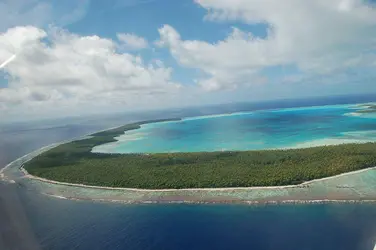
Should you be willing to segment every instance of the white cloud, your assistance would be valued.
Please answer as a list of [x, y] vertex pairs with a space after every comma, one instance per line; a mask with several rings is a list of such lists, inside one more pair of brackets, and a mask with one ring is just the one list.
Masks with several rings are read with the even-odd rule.
[[159, 64], [146, 64], [140, 57], [117, 51], [118, 44], [114, 40], [93, 36], [82, 36], [58, 29], [54, 29], [47, 32], [41, 29], [30, 26], [13, 28], [4, 33], [0, 33], [0, 62], [4, 62], [15, 53], [17, 58], [2, 68], [10, 77], [7, 88], [0, 89], [0, 109], [22, 109], [27, 111], [34, 106], [40, 107], [44, 110], [55, 110], [82, 107], [89, 107], [100, 106], [108, 108], [112, 105], [122, 105], [129, 104], [136, 108], [154, 105], [163, 105], [169, 100], [165, 96], [169, 95], [173, 97], [175, 92], [179, 91], [180, 85], [171, 81], [172, 69]]
[[[151, 62], [144, 62], [143, 58], [130, 53], [149, 47], [148, 41], [134, 34], [120, 33], [113, 39], [96, 36], [83, 36], [56, 28], [45, 28], [66, 25], [80, 19], [86, 11], [89, 0], [55, 1], [53, 6], [49, 0], [9, 0], [0, 2], [0, 57], [1, 73], [9, 79], [7, 87], [0, 88], [0, 107], [1, 119], [7, 114], [45, 113], [63, 115], [71, 112], [100, 112], [119, 109], [154, 108], [172, 105], [196, 104], [232, 100], [232, 93], [242, 94], [244, 100], [251, 96], [262, 99], [264, 93], [277, 96], [279, 92], [293, 92], [295, 83], [304, 81], [311, 85], [346, 80], [349, 75], [346, 70], [365, 66], [376, 67], [376, 10], [367, 5], [363, 0], [208, 0], [196, 0], [197, 4], [207, 10], [206, 21], [253, 24], [268, 24], [267, 38], [262, 39], [236, 27], [221, 41], [214, 43], [198, 40], [184, 40], [172, 25], [165, 25], [159, 29], [160, 38], [156, 45], [168, 48], [171, 54], [182, 66], [194, 69], [195, 85], [183, 86], [173, 81], [169, 58], [164, 61], [157, 58], [165, 54], [153, 50]], [[281, 77], [281, 91], [276, 83], [265, 78], [264, 72], [271, 67], [277, 68], [286, 66], [299, 69], [295, 74]], [[189, 70], [176, 77], [189, 79]], [[209, 91], [228, 89], [233, 91], [221, 91], [203, 94], [202, 89]], [[367, 80], [376, 76], [369, 73]], [[321, 90], [319, 86], [311, 89]], [[134, 2], [145, 3], [150, 1]]]
[[[372, 8], [361, 0], [319, 0], [315, 1], [307, 0], [267, 0], [196, 0], [197, 3], [208, 11], [205, 20], [216, 21], [239, 21], [250, 25], [265, 23], [269, 25], [268, 35], [266, 39], [255, 38], [252, 34], [236, 28], [224, 40], [214, 44], [198, 40], [182, 40], [179, 33], [171, 25], [165, 25], [159, 29], [160, 37], [158, 45], [167, 47], [180, 64], [187, 67], [200, 69], [208, 76], [198, 83], [208, 89], [215, 89], [232, 87], [250, 83], [263, 68], [281, 65], [296, 65], [301, 71], [318, 74], [329, 74], [350, 66], [347, 63], [355, 57], [375, 49], [376, 41], [376, 9]], [[352, 60], [352, 66], [361, 65], [363, 61]]]
[[137, 50], [144, 49], [148, 47], [148, 43], [147, 40], [142, 37], [132, 34], [118, 33], [117, 36], [118, 40], [121, 42], [120, 47], [127, 50]]

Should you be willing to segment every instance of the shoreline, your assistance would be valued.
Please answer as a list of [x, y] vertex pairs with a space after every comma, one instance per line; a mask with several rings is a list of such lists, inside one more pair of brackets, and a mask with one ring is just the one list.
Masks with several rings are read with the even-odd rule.
[[336, 178], [355, 174], [360, 173], [371, 170], [375, 170], [376, 166], [372, 167], [331, 176], [304, 182], [300, 184], [295, 185], [275, 186], [268, 186], [246, 187], [234, 187], [212, 188], [196, 188], [174, 189], [149, 189], [127, 188], [115, 187], [99, 186], [80, 184], [75, 183], [61, 182], [47, 179], [35, 176], [30, 174], [21, 166], [20, 170], [24, 175], [23, 177], [47, 183], [74, 187], [87, 188], [93, 189], [114, 190], [124, 191], [143, 192], [166, 192], [203, 191], [239, 191], [270, 189], [276, 189], [299, 188], [305, 188], [305, 186], [312, 184], [316, 182], [328, 180]]
[[221, 201], [215, 200], [198, 200], [200, 199], [194, 200], [121, 200], [111, 199], [113, 200], [106, 199], [84, 198], [68, 197], [46, 193], [42, 193], [42, 195], [58, 199], [76, 201], [87, 201], [94, 202], [111, 203], [135, 205], [140, 204], [192, 204], [196, 205], [203, 204], [201, 205], [218, 204], [241, 205], [249, 205], [253, 206], [262, 205], [274, 205], [293, 204], [297, 205], [308, 204], [349, 204], [372, 203], [376, 203], [376, 199], [361, 199], [357, 200], [353, 199], [299, 199], [277, 200], [225, 200]]
[[[207, 188], [179, 189], [147, 189], [127, 188], [105, 187], [71, 183], [60, 182], [46, 179], [31, 175], [23, 168], [23, 164], [28, 161], [27, 157], [34, 154], [33, 158], [44, 151], [41, 148], [22, 157], [7, 165], [7, 167], [14, 167], [19, 173], [23, 174], [20, 179], [28, 179], [36, 182], [25, 185], [33, 185], [37, 183], [39, 189], [35, 190], [37, 193], [56, 199], [79, 201], [99, 202], [125, 204], [222, 204], [245, 205], [272, 205], [295, 204], [317, 204], [356, 203], [376, 203], [376, 195], [359, 195], [354, 193], [347, 196], [335, 194], [342, 191], [353, 190], [355, 187], [345, 185], [337, 186], [331, 184], [331, 188], [338, 191], [319, 194], [314, 194], [317, 190], [313, 184], [341, 177], [354, 175], [373, 170], [376, 170], [376, 166], [309, 181], [296, 185], [253, 187]], [[56, 146], [58, 144], [55, 144], [43, 147], [43, 149]], [[267, 195], [272, 191], [273, 195]], [[47, 186], [51, 184], [54, 186]]]
[[[125, 204], [228, 204], [261, 205], [296, 204], [316, 204], [339, 203], [376, 203], [376, 195], [359, 195], [341, 196], [333, 195], [329, 192], [318, 196], [314, 194], [315, 190], [315, 186], [309, 186], [321, 181], [325, 181], [345, 176], [354, 175], [376, 169], [376, 167], [367, 168], [309, 181], [296, 185], [274, 186], [248, 187], [200, 188], [184, 189], [147, 189], [104, 187], [54, 181], [31, 175], [23, 168], [23, 164], [41, 153], [46, 149], [56, 147], [60, 143], [56, 143], [41, 148], [15, 160], [0, 170], [0, 178], [11, 183], [16, 183], [16, 181], [10, 179], [3, 172], [17, 163], [19, 165], [13, 167], [23, 175], [18, 178], [22, 179], [28, 179], [42, 184], [42, 188], [36, 191], [39, 193], [57, 199], [77, 201], [105, 202]], [[286, 196], [275, 194], [271, 196], [266, 195], [268, 191], [285, 193], [294, 192]], [[340, 187], [336, 185], [335, 190], [340, 190], [346, 187], [346, 191], [355, 187], [344, 185]], [[43, 183], [56, 185], [55, 187], [43, 186]], [[248, 197], [241, 197], [245, 194], [252, 195]], [[96, 190], [97, 192], [93, 194], [91, 190]], [[29, 159], [26, 158], [31, 155], [34, 155]], [[304, 192], [307, 196], [301, 196]]]
[[[7, 168], [13, 167], [23, 176], [19, 176], [20, 180], [25, 179], [36, 181], [26, 185], [35, 185], [40, 189], [36, 192], [59, 199], [106, 202], [133, 204], [165, 203], [204, 204], [246, 204], [250, 205], [265, 204], [282, 204], [287, 203], [291, 204], [312, 203], [349, 203], [369, 201], [376, 201], [376, 194], [372, 193], [363, 193], [361, 186], [354, 184], [347, 185], [346, 181], [344, 184], [328, 183], [323, 185], [319, 182], [323, 182], [341, 177], [355, 175], [376, 169], [376, 167], [372, 167], [307, 181], [296, 185], [274, 186], [242, 187], [204, 188], [170, 189], [144, 189], [132, 188], [110, 187], [89, 185], [55, 181], [43, 178], [29, 174], [23, 167], [24, 163], [41, 153], [46, 149], [55, 147], [60, 144], [53, 144], [28, 154], [7, 165]], [[318, 191], [317, 187], [325, 187], [324, 191]], [[27, 156], [31, 156], [28, 160]]]
[[[51, 186], [40, 184], [39, 193], [61, 199], [99, 201], [108, 202], [131, 203], [193, 203], [197, 204], [204, 203], [218, 203], [267, 204], [300, 203], [311, 203], [362, 202], [369, 201], [376, 202], [376, 195], [367, 193], [358, 195], [354, 194], [349, 194], [352, 189], [355, 193], [360, 186], [349, 185], [332, 185], [326, 192], [317, 194], [317, 185], [311, 186], [312, 184], [345, 176], [357, 174], [376, 169], [376, 167], [371, 167], [303, 182], [295, 185], [273, 186], [235, 187], [209, 188], [156, 189], [129, 188], [89, 185], [77, 183], [62, 182], [48, 179], [32, 175], [24, 168], [24, 164], [38, 155], [46, 151], [66, 143], [87, 138], [97, 133], [104, 132], [124, 126], [117, 126], [86, 135], [56, 143], [51, 144], [29, 153], [13, 161], [0, 170], [0, 180], [8, 181], [10, 183], [15, 183], [19, 180], [26, 179], [34, 180], [40, 183], [52, 184], [57, 186]], [[17, 170], [17, 174], [9, 176], [5, 174], [10, 166]], [[336, 193], [340, 188], [345, 188], [349, 190], [346, 195], [347, 191]], [[104, 195], [105, 191], [121, 191], [124, 193], [116, 192], [108, 192], [108, 196]], [[79, 193], [70, 192], [77, 189]], [[88, 190], [98, 190], [98, 192], [91, 192]], [[121, 199], [111, 199], [118, 196]], [[10, 179], [15, 176], [14, 180]], [[183, 120], [186, 118], [178, 118]], [[283, 193], [279, 195], [278, 192]], [[316, 147], [316, 145], [310, 147]]]

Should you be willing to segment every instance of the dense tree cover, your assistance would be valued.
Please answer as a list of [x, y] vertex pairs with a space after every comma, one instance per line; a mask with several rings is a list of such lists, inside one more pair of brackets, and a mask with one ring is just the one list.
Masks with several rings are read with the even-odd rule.
[[376, 113], [376, 108], [375, 109], [371, 109], [359, 110], [355, 112], [359, 113]]
[[101, 144], [105, 143], [105, 141], [116, 141], [112, 138], [114, 137], [122, 134], [126, 131], [140, 128], [141, 125], [149, 123], [163, 122], [172, 121], [178, 121], [182, 119], [180, 118], [173, 118], [169, 119], [165, 119], [149, 120], [144, 121], [135, 123], [127, 124], [123, 126], [116, 128], [92, 134], [91, 136], [96, 137], [99, 141], [103, 140], [104, 141], [98, 144]]
[[365, 104], [361, 105], [361, 107], [365, 107], [367, 108], [362, 110], [358, 110], [355, 112], [360, 113], [376, 113], [376, 104], [372, 104], [372, 103], [370, 104]]
[[63, 144], [40, 155], [25, 164], [25, 168], [30, 174], [57, 181], [103, 186], [156, 189], [169, 188], [196, 188], [268, 186], [298, 184], [306, 181], [370, 167], [376, 166], [376, 143], [356, 144], [348, 144], [300, 149], [227, 152], [173, 153], [145, 154], [107, 154], [91, 153], [92, 147], [107, 142], [114, 141], [113, 137], [122, 133], [126, 130], [137, 129], [141, 123], [134, 123], [115, 129], [97, 133], [90, 138]]

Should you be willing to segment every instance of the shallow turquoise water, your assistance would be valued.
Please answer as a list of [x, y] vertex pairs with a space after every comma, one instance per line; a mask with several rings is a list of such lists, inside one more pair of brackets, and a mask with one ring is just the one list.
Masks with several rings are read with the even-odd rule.
[[136, 130], [128, 131], [123, 135], [117, 138], [118, 142], [102, 145], [94, 148], [93, 152], [114, 153], [128, 153], [147, 152], [151, 153], [162, 152], [188, 152], [234, 150], [251, 150], [283, 148], [305, 147], [353, 142], [376, 141], [376, 119], [369, 115], [357, 116], [352, 114], [361, 107], [354, 105], [331, 105], [313, 107], [263, 110], [221, 115], [186, 118], [180, 121], [147, 124]]

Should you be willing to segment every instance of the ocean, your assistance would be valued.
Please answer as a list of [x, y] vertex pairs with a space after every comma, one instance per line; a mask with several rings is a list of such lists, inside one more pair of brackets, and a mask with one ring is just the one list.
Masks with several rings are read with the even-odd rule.
[[177, 249], [181, 250], [196, 249], [259, 249], [306, 249], [341, 250], [372, 249], [376, 241], [376, 205], [368, 204], [276, 205], [260, 206], [232, 205], [182, 205], [178, 204], [162, 205], [149, 204], [139, 205], [126, 205], [84, 202], [75, 202], [34, 196], [25, 200], [29, 215], [42, 248], [49, 249], [136, 249], [144, 250], [151, 249]]
[[[0, 249], [150, 249], [326, 249], [339, 249], [343, 250], [372, 249], [376, 242], [376, 204], [330, 204], [249, 206], [245, 205], [220, 205], [156, 204], [130, 205], [56, 199], [35, 192], [27, 187], [13, 184], [0, 184]], [[126, 114], [112, 117], [69, 120], [70, 123], [58, 121], [0, 126], [0, 166], [4, 166], [14, 159], [40, 147], [132, 121], [161, 117], [166, 118], [170, 117], [206, 115], [233, 112], [245, 112], [265, 108], [284, 108], [301, 106], [343, 104], [367, 102], [376, 100], [375, 96], [359, 96], [355, 97], [324, 98], [308, 100], [269, 102], [254, 104], [236, 104], [198, 108], [145, 113], [144, 115]], [[372, 122], [366, 126], [374, 126]]]

